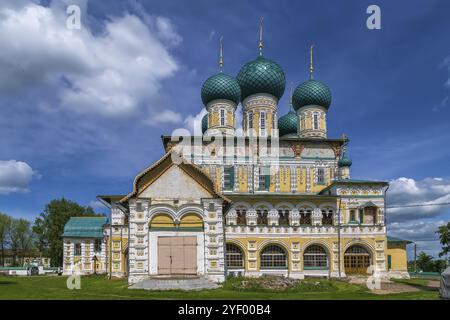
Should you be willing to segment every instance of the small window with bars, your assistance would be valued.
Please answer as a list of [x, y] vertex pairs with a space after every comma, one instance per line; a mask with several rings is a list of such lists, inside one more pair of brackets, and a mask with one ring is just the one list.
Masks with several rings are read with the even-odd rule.
[[228, 167], [224, 167], [224, 190], [229, 190], [227, 191], [233, 190], [234, 186], [234, 167], [230, 166]]
[[247, 116], [248, 118], [248, 129], [253, 129], [253, 113], [251, 112], [249, 112]]
[[314, 130], [318, 130], [319, 128], [319, 120], [318, 115], [319, 114], [315, 113], [313, 115], [313, 126]]
[[76, 243], [74, 249], [74, 255], [77, 256], [81, 256], [81, 243]]
[[269, 190], [270, 184], [270, 173], [268, 168], [266, 167], [260, 167], [259, 170], [259, 175], [258, 190], [265, 191]]
[[225, 125], [225, 109], [220, 109], [220, 125], [223, 126]]
[[322, 168], [318, 168], [317, 171], [317, 184], [322, 185], [326, 184], [325, 183], [325, 170]]
[[264, 136], [266, 131], [266, 112], [262, 111], [261, 113], [260, 111], [260, 132], [262, 136]]
[[100, 239], [95, 239], [94, 244], [94, 251], [97, 252], [101, 252], [102, 250], [102, 240]]

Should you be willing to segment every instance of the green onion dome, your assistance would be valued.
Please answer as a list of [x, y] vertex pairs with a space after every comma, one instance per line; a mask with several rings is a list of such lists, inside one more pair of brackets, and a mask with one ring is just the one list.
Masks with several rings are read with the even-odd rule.
[[233, 101], [236, 105], [239, 104], [241, 94], [241, 90], [239, 85], [235, 78], [226, 74], [220, 72], [215, 75], [208, 78], [203, 84], [201, 91], [201, 96], [203, 103], [205, 106], [210, 102], [217, 99], [221, 99]]
[[279, 99], [281, 98], [284, 92], [286, 79], [285, 80], [285, 75], [282, 69], [277, 63], [262, 56], [259, 56], [258, 58], [245, 64], [238, 73], [237, 80], [241, 88], [241, 101], [253, 94], [262, 93], [267, 93], [272, 95]]
[[296, 113], [291, 108], [289, 112], [281, 117], [279, 118], [278, 122], [279, 136], [282, 136], [290, 134], [297, 134], [298, 117]]
[[321, 106], [328, 109], [331, 103], [332, 98], [330, 89], [326, 85], [321, 82], [311, 79], [306, 81], [301, 84], [294, 90], [293, 97], [293, 104], [296, 110], [304, 106], [312, 105], [316, 105]]
[[202, 119], [201, 128], [202, 126], [202, 133], [205, 133], [208, 127], [208, 114], [205, 114]]
[[338, 162], [338, 166], [341, 167], [350, 167], [352, 164], [352, 160], [346, 156], [345, 152], [344, 152], [342, 157]]

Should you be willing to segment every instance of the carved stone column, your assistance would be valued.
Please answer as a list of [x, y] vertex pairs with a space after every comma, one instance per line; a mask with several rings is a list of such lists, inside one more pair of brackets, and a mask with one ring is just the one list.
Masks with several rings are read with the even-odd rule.
[[312, 214], [312, 225], [314, 226], [318, 225], [322, 225], [322, 214], [320, 209], [319, 208], [315, 208]]
[[226, 221], [227, 225], [236, 225], [237, 223], [237, 214], [235, 209], [233, 208], [231, 209], [230, 209], [226, 216]]
[[298, 210], [296, 209], [294, 209], [290, 212], [289, 217], [289, 222], [291, 226], [298, 226], [300, 223], [300, 214]]
[[246, 217], [247, 223], [249, 225], [256, 225], [257, 223], [257, 215], [256, 210], [252, 208], [253, 209], [249, 209], [246, 213]]
[[279, 225], [279, 215], [277, 210], [275, 209], [271, 209], [268, 214], [268, 222], [269, 226], [275, 225]]

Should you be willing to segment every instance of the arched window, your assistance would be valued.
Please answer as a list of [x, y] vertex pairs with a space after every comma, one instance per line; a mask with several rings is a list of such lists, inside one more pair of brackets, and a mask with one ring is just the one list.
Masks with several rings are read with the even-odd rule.
[[267, 225], [268, 223], [268, 210], [264, 209], [258, 209], [257, 211], [256, 209], [257, 215], [257, 224], [260, 225]]
[[311, 225], [312, 223], [311, 217], [312, 213], [312, 210], [310, 209], [302, 209], [299, 211], [300, 215], [300, 224], [303, 225]]
[[318, 115], [319, 114], [315, 113], [313, 115], [313, 126], [314, 130], [318, 130], [319, 128], [319, 120]]
[[225, 109], [221, 108], [220, 111], [220, 126], [224, 126], [225, 124], [226, 119], [225, 116]]
[[236, 209], [237, 219], [237, 225], [246, 225], [246, 209]]
[[307, 269], [327, 269], [328, 267], [328, 259], [327, 254], [325, 250], [322, 246], [318, 245], [312, 245], [308, 247], [307, 248], [303, 254], [304, 258], [304, 268]]
[[244, 256], [242, 251], [237, 245], [229, 243], [227, 243], [226, 246], [226, 262], [227, 268], [243, 268], [244, 266]]
[[289, 209], [280, 209], [279, 211], [278, 209], [279, 219], [279, 225], [289, 225]]
[[322, 224], [325, 225], [333, 225], [333, 210], [330, 208], [326, 208], [321, 211], [322, 213]]
[[287, 268], [287, 255], [284, 249], [277, 245], [268, 245], [261, 251], [260, 256], [260, 268], [262, 269], [285, 268]]
[[75, 243], [74, 254], [76, 256], [81, 256], [81, 243]]

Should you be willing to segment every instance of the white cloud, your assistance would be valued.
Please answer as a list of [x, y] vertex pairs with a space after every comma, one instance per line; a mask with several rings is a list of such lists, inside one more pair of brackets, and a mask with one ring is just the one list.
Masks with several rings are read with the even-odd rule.
[[29, 185], [33, 177], [34, 176], [39, 178], [40, 177], [27, 163], [20, 161], [13, 160], [3, 161], [0, 160], [0, 194], [21, 193], [29, 191]]
[[443, 220], [419, 220], [421, 221], [401, 222], [396, 222], [388, 224], [388, 230], [390, 235], [404, 239], [411, 240], [430, 241], [434, 241], [438, 240], [438, 236], [436, 232], [439, 226], [447, 223]]
[[173, 26], [170, 20], [164, 17], [156, 17], [156, 25], [158, 32], [159, 37], [167, 43], [173, 46], [175, 46], [179, 45], [182, 41], [182, 36], [178, 35]]
[[[433, 204], [446, 203], [450, 202], [450, 180], [439, 178], [427, 178], [417, 181], [410, 178], [401, 177], [390, 182], [390, 187], [387, 193], [387, 202], [388, 206], [416, 204]], [[443, 206], [422, 206], [398, 208], [388, 208], [387, 215], [389, 222], [393, 222], [403, 220], [407, 220], [436, 217], [449, 212], [450, 206]]]
[[96, 211], [108, 210], [107, 209], [107, 208], [103, 203], [98, 200], [93, 200], [89, 202], [88, 206], [92, 208]]
[[164, 110], [156, 114], [152, 115], [145, 120], [144, 121], [145, 124], [152, 126], [157, 126], [165, 124], [174, 124], [181, 123], [183, 120], [181, 114], [178, 113], [171, 110]]
[[169, 51], [169, 47], [179, 44], [182, 39], [176, 32], [170, 21], [163, 17], [149, 17], [154, 20], [152, 25], [147, 24], [135, 15], [126, 14], [120, 17], [111, 17], [105, 24], [102, 32], [94, 34], [87, 24], [83, 24], [81, 30], [70, 30], [65, 27], [66, 14], [61, 6], [57, 5], [46, 7], [31, 3], [21, 7], [1, 7], [0, 12], [0, 40], [3, 45], [0, 51], [0, 92], [22, 92], [28, 89], [47, 87], [55, 88], [55, 96], [65, 108], [83, 114], [99, 114], [105, 116], [121, 116], [128, 115], [143, 109], [150, 113], [152, 106], [159, 101], [161, 82], [173, 76], [178, 69], [178, 64]]
[[[443, 220], [417, 220], [409, 222], [408, 221], [400, 222], [396, 222], [388, 224], [388, 234], [391, 236], [412, 241], [417, 244], [417, 253], [423, 251], [437, 258], [441, 248], [436, 232], [439, 226], [448, 223]], [[408, 246], [408, 252], [409, 260], [413, 260], [413, 246]]]
[[202, 135], [201, 127], [202, 123], [202, 120], [203, 116], [207, 114], [206, 108], [202, 108], [200, 112], [198, 114], [194, 115], [189, 115], [184, 121], [185, 129], [189, 130], [190, 133], [197, 136], [198, 135]]

